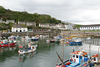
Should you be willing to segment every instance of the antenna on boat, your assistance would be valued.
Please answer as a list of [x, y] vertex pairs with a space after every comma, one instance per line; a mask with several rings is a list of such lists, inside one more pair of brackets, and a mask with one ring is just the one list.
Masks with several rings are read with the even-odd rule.
[[73, 51], [74, 53], [74, 49], [73, 47]]

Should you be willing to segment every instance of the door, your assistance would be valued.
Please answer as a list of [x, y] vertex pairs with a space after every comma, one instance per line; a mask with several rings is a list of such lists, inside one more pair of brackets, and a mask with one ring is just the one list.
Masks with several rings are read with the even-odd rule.
[[79, 56], [79, 63], [83, 62], [82, 61], [82, 56]]

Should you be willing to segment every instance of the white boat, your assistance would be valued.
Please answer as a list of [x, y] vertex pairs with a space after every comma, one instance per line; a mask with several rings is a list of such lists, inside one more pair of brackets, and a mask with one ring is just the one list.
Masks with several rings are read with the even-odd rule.
[[28, 49], [23, 48], [23, 46], [20, 46], [18, 47], [23, 49], [18, 50], [18, 54], [23, 54], [30, 53], [36, 51], [37, 45], [30, 45], [29, 43], [28, 48]]

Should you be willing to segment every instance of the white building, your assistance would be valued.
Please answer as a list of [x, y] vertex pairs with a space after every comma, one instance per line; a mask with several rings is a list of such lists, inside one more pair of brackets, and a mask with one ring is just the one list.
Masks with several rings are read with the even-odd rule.
[[100, 30], [100, 24], [96, 24], [94, 25], [81, 25], [80, 30]]
[[68, 30], [73, 30], [74, 24], [67, 24], [69, 25], [65, 25], [65, 29]]
[[56, 24], [49, 24], [49, 28], [53, 29], [57, 29]]
[[36, 22], [27, 22], [26, 25], [28, 26], [32, 26], [36, 27]]
[[65, 25], [60, 23], [61, 24], [56, 24], [56, 28], [61, 30], [65, 30]]
[[22, 21], [18, 21], [18, 24], [26, 24], [26, 23]]
[[5, 21], [1, 20], [0, 19], [0, 23], [5, 23]]
[[42, 27], [49, 28], [49, 23], [39, 23], [39, 27]]
[[14, 24], [12, 28], [12, 32], [27, 32], [28, 31], [27, 27], [23, 27], [22, 25], [18, 24]]
[[12, 20], [6, 20], [6, 22], [4, 23], [8, 24], [9, 22], [14, 23], [16, 21]]
[[61, 24], [56, 24], [56, 27], [59, 29], [63, 27], [63, 24], [59, 23]]

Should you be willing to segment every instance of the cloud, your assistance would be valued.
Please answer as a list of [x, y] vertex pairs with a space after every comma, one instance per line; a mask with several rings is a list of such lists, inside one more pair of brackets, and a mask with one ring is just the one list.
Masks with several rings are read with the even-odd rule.
[[54, 17], [63, 21], [75, 23], [82, 24], [92, 24], [96, 23], [96, 24], [100, 22], [99, 18], [100, 16], [100, 1], [98, 0], [2, 0], [0, 3], [1, 6], [3, 6], [8, 9], [19, 11], [26, 11], [30, 13], [37, 13], [35, 12], [42, 14], [48, 14], [52, 16], [53, 17]]

